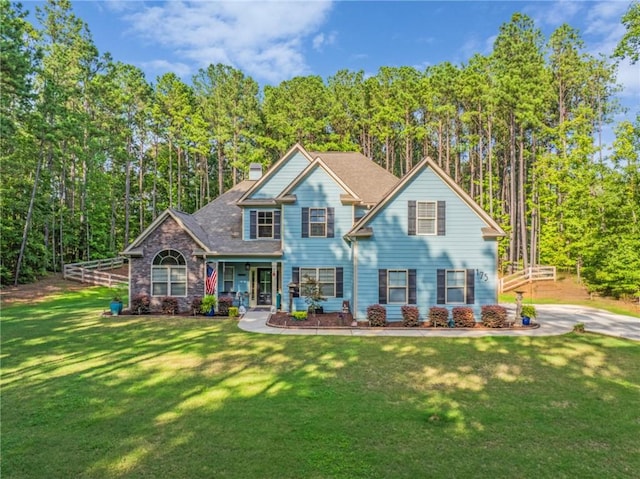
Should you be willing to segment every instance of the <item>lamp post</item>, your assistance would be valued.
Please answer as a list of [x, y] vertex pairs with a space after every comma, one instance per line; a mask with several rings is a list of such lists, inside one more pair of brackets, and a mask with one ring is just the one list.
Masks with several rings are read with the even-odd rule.
[[293, 311], [293, 298], [298, 286], [296, 282], [291, 282], [288, 284], [289, 298], [289, 313], [291, 314]]

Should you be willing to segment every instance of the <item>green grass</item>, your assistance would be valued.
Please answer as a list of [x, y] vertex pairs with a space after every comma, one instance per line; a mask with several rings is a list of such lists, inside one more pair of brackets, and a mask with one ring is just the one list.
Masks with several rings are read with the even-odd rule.
[[4, 307], [2, 311], [2, 472], [2, 478], [418, 478], [430, 477], [557, 478], [637, 477], [640, 461], [640, 343], [590, 334], [543, 338], [503, 337], [468, 339], [418, 338], [372, 338], [260, 335], [241, 332], [234, 321], [199, 317], [100, 317], [112, 294], [104, 288], [94, 288], [29, 305]]

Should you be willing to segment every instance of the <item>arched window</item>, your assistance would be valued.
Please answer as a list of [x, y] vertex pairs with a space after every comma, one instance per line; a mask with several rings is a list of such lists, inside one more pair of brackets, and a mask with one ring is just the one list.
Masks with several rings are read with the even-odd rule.
[[185, 258], [180, 252], [173, 250], [163, 250], [156, 255], [153, 261], [151, 276], [152, 292], [152, 296], [186, 296], [187, 288], [187, 271]]

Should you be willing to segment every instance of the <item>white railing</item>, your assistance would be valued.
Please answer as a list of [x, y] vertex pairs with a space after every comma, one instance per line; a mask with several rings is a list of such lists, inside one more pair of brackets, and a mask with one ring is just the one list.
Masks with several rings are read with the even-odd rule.
[[503, 277], [499, 281], [499, 286], [500, 292], [505, 292], [511, 290], [528, 283], [535, 281], [551, 280], [556, 281], [556, 266], [532, 266]]
[[63, 275], [64, 279], [72, 280], [91, 284], [111, 287], [120, 284], [128, 284], [128, 276], [112, 273], [107, 271], [125, 266], [125, 257], [112, 258], [64, 265]]

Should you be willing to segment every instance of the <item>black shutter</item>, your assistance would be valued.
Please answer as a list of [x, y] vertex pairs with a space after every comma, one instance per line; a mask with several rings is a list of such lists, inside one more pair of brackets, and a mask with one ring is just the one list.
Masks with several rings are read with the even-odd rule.
[[335, 281], [336, 297], [338, 298], [342, 298], [343, 296], [343, 286], [344, 288], [343, 279], [343, 267], [337, 267], [335, 271]]
[[416, 235], [416, 201], [411, 199], [408, 203], [408, 235]]
[[256, 210], [251, 210], [250, 213], [250, 239], [256, 239], [257, 235], [257, 214]]
[[446, 271], [443, 269], [437, 269], [437, 299], [436, 304], [446, 304], [446, 287], [445, 283], [446, 279]]
[[387, 304], [387, 269], [378, 269], [379, 277], [379, 304]]
[[300, 268], [298, 267], [292, 267], [292, 282], [296, 284], [298, 288], [298, 293], [295, 293], [291, 296], [295, 297], [299, 297], [300, 277]]
[[417, 275], [415, 269], [410, 269], [408, 272], [408, 279], [409, 291], [408, 304], [417, 304]]
[[281, 239], [281, 212], [279, 211], [274, 211], [273, 213], [273, 217], [274, 239], [278, 240]]
[[446, 235], [446, 201], [437, 201], [437, 235], [442, 236]]
[[333, 238], [334, 236], [334, 208], [329, 206], [326, 210], [327, 214], [327, 232], [326, 236], [329, 238]]
[[309, 208], [307, 207], [303, 207], [302, 210], [302, 222], [301, 227], [302, 235], [301, 233], [302, 238], [308, 238], [309, 236]]
[[466, 304], [475, 304], [475, 269], [467, 269], [466, 272]]

